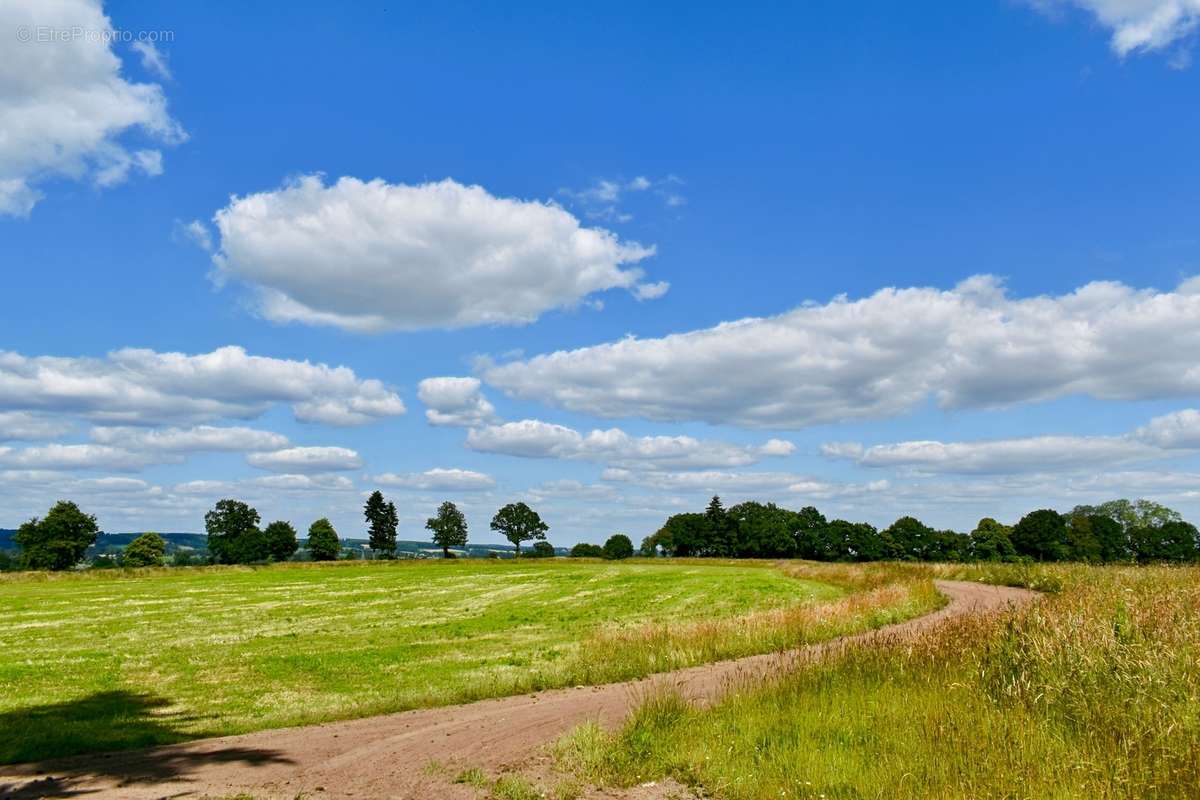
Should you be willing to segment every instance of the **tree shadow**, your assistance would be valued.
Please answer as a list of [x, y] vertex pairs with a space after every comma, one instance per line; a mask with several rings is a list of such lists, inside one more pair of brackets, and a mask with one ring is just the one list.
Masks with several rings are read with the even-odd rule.
[[182, 724], [197, 719], [169, 709], [170, 701], [153, 695], [110, 690], [67, 702], [14, 710], [0, 714], [0, 765], [0, 772], [9, 782], [0, 782], [0, 800], [72, 797], [96, 791], [85, 786], [90, 780], [118, 786], [161, 783], [185, 778], [190, 771], [201, 764], [239, 762], [255, 766], [292, 762], [277, 751], [242, 747], [188, 748], [155, 747], [206, 737], [210, 734], [190, 728], [183, 732]]

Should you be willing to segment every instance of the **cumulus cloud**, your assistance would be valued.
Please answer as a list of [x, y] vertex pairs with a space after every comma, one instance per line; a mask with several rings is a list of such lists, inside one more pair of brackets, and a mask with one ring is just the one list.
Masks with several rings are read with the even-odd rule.
[[226, 417], [245, 419], [260, 416], [276, 403], [290, 403], [298, 420], [336, 425], [355, 425], [405, 413], [402, 399], [377, 380], [358, 378], [350, 368], [249, 355], [243, 348], [231, 346], [196, 355], [129, 348], [111, 352], [106, 358], [32, 357], [0, 350], [0, 410], [46, 411], [81, 415], [100, 422], [146, 424], [162, 421], [202, 420]]
[[823, 446], [822, 451], [827, 457], [853, 460], [861, 466], [877, 468], [899, 468], [921, 473], [948, 473], [952, 474], [1046, 472], [1057, 470], [1095, 470], [1097, 463], [1111, 466], [1136, 461], [1163, 459], [1200, 449], [1200, 412], [1188, 409], [1152, 419], [1149, 424], [1127, 434], [1118, 436], [1040, 436], [967, 442], [911, 441], [865, 447], [858, 443], [831, 443]]
[[238, 279], [259, 288], [262, 314], [273, 321], [330, 325], [357, 331], [405, 330], [530, 323], [549, 310], [575, 306], [594, 293], [616, 288], [637, 291], [643, 272], [632, 266], [653, 254], [655, 248], [624, 241], [604, 229], [582, 227], [574, 216], [557, 205], [494, 196], [479, 186], [466, 186], [450, 180], [414, 186], [344, 177], [327, 187], [319, 175], [302, 176], [276, 190], [234, 198], [214, 216], [220, 235], [220, 251], [214, 256], [218, 277]]
[[426, 417], [430, 424], [440, 426], [473, 427], [496, 421], [495, 408], [481, 392], [480, 379], [467, 377], [435, 377], [422, 380], [418, 387], [418, 396], [422, 403], [427, 406]]
[[830, 303], [805, 305], [772, 318], [748, 318], [706, 329], [651, 339], [635, 338], [499, 364], [484, 362], [479, 367], [484, 380], [518, 398], [538, 400], [591, 415], [788, 428], [849, 420], [891, 417], [914, 410], [932, 399], [949, 409], [995, 407], [1080, 394], [1115, 401], [1196, 395], [1200, 390], [1200, 278], [1189, 279], [1172, 291], [1140, 290], [1115, 282], [1093, 282], [1065, 295], [1012, 299], [994, 276], [976, 276], [947, 291], [930, 288], [883, 289], [863, 299], [836, 298]]
[[174, 427], [158, 429], [112, 426], [92, 428], [91, 435], [93, 440], [102, 444], [117, 445], [129, 450], [182, 453], [195, 452], [245, 452], [283, 449], [288, 443], [287, 437], [277, 433], [244, 427], [197, 426], [189, 428]]
[[1029, 0], [1030, 4], [1044, 12], [1055, 13], [1067, 7], [1075, 7], [1090, 13], [1104, 26], [1112, 32], [1111, 48], [1122, 57], [1134, 52], [1161, 50], [1191, 35], [1200, 21], [1200, 0]]
[[15, 440], [27, 440], [50, 439], [63, 435], [70, 430], [71, 426], [67, 421], [27, 412], [14, 411], [12, 412], [0, 412], [0, 441]]
[[264, 476], [252, 479], [249, 483], [254, 486], [263, 488], [293, 492], [329, 491], [338, 492], [351, 491], [355, 489], [354, 482], [345, 476], [329, 474], [307, 474], [285, 473], [277, 475]]
[[160, 463], [174, 459], [168, 456], [132, 452], [122, 448], [93, 444], [55, 444], [19, 449], [0, 447], [0, 467], [35, 470], [98, 470], [107, 469], [123, 471], [139, 470], [152, 463]]
[[[161, 86], [151, 83], [132, 83], [121, 77], [121, 61], [112, 50], [111, 41], [100, 35], [69, 37], [64, 41], [39, 41], [39, 29], [69, 31], [77, 29], [99, 33], [113, 29], [98, 0], [61, 0], [51, 3], [40, 0], [8, 0], [0, 5], [0, 28], [8, 38], [0, 64], [0, 167], [0, 214], [27, 216], [43, 195], [38, 185], [52, 178], [84, 179], [104, 188], [125, 180], [133, 169], [153, 176], [162, 172], [161, 152], [153, 147], [131, 149], [127, 135], [135, 131], [141, 140], [164, 145], [176, 144], [186, 138], [182, 128], [169, 114]], [[29, 41], [22, 41], [22, 32], [28, 32]]]
[[273, 451], [247, 454], [246, 460], [250, 465], [263, 469], [284, 473], [318, 473], [356, 469], [362, 466], [362, 460], [356, 451], [340, 447], [294, 447]]
[[417, 490], [473, 491], [493, 488], [496, 484], [495, 480], [485, 473], [455, 468], [434, 468], [424, 472], [403, 474], [385, 473], [374, 476], [373, 480], [380, 485]]
[[211, 252], [213, 248], [212, 238], [209, 228], [197, 219], [186, 223], [176, 220], [172, 239], [183, 242], [190, 242], [206, 252]]
[[664, 468], [702, 468], [716, 466], [740, 466], [756, 463], [764, 458], [791, 455], [795, 446], [783, 440], [773, 439], [760, 446], [745, 446], [725, 442], [699, 440], [689, 436], [651, 436], [633, 437], [619, 429], [595, 430], [585, 435], [571, 428], [537, 420], [522, 420], [472, 429], [468, 432], [466, 447], [477, 451], [535, 458], [556, 458], [591, 461], [619, 466], [633, 464], [656, 464]]

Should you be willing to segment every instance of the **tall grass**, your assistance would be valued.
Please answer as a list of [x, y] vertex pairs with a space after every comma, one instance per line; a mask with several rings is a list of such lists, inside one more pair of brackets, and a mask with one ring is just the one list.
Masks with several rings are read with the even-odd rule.
[[983, 618], [957, 619], [910, 640], [853, 647], [823, 662], [804, 664], [765, 684], [741, 686], [719, 704], [702, 710], [669, 693], [648, 699], [621, 730], [610, 735], [592, 726], [575, 731], [558, 748], [563, 764], [586, 781], [624, 785], [670, 776], [722, 798], [1194, 798], [1200, 796], [1200, 568], [1053, 566], [1028, 570], [936, 567], [926, 573], [1058, 587], [1059, 591], [1020, 611]]

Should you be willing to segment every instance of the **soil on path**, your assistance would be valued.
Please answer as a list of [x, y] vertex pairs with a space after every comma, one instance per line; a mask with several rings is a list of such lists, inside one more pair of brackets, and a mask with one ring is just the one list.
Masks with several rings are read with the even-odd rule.
[[[777, 673], [799, 658], [811, 658], [848, 644], [911, 636], [956, 615], [987, 613], [1030, 602], [1037, 594], [1023, 589], [953, 581], [935, 582], [950, 602], [940, 610], [902, 623], [791, 652], [761, 655], [704, 665], [624, 683], [566, 689], [297, 728], [269, 730], [143, 750], [82, 756], [33, 764], [0, 766], [0, 799], [72, 797], [132, 800], [156, 798], [220, 798], [246, 794], [256, 798], [476, 798], [476, 789], [450, 783], [456, 768], [479, 767], [491, 773], [525, 763], [544, 745], [582, 722], [595, 721], [608, 728], [618, 725], [641, 698], [656, 687], [671, 686], [702, 703], [716, 699], [729, 683]], [[431, 770], [431, 762], [450, 765], [449, 769]]]

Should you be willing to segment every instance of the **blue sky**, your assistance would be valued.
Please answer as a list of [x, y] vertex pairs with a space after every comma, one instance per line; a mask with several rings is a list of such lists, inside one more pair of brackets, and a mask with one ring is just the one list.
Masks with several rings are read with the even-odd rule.
[[733, 9], [609, 4], [602, 8], [376, 5], [352, 10], [295, 2], [283, 13], [261, 6], [17, 1], [1, 10], [0, 131], [0, 253], [6, 301], [0, 331], [0, 526], [14, 526], [60, 497], [74, 498], [109, 530], [201, 530], [204, 511], [224, 495], [301, 526], [328, 515], [344, 536], [360, 534], [362, 493], [380, 486], [398, 504], [402, 538], [424, 538], [423, 521], [448, 497], [468, 511], [474, 541], [495, 541], [486, 523], [500, 504], [522, 498], [544, 513], [555, 544], [652, 533], [668, 513], [701, 507], [708, 495], [774, 501], [883, 525], [905, 513], [968, 531], [981, 515], [1012, 521], [1029, 509], [1144, 495], [1200, 517], [1200, 281], [1197, 70], [1191, 63], [1200, 5], [1190, 0], [1091, 0], [954, 4], [818, 3]]

